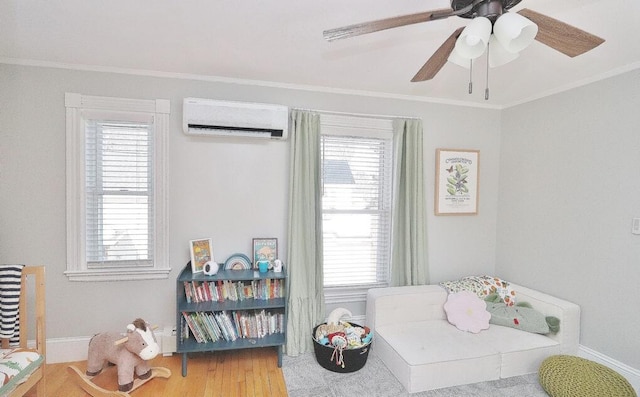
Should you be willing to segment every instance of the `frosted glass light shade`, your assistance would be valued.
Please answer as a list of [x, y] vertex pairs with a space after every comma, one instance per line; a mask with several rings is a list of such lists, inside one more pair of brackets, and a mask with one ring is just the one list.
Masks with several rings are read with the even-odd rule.
[[470, 23], [465, 28], [457, 40], [455, 45], [455, 49], [461, 57], [468, 59], [475, 59], [483, 54], [489, 41], [492, 29], [491, 21], [485, 17], [477, 17], [472, 19]]
[[491, 35], [489, 43], [489, 67], [495, 67], [503, 65], [516, 59], [519, 57], [519, 53], [513, 53], [506, 50], [495, 36], [496, 35]]
[[517, 13], [505, 13], [498, 18], [494, 24], [493, 29], [494, 34], [506, 50], [513, 53], [519, 52], [528, 46], [536, 37], [538, 30], [538, 26], [530, 20]]
[[455, 48], [454, 49], [448, 58], [448, 61], [465, 68], [468, 69], [471, 67], [471, 62], [472, 62], [476, 61], [473, 59], [465, 58], [461, 56]]

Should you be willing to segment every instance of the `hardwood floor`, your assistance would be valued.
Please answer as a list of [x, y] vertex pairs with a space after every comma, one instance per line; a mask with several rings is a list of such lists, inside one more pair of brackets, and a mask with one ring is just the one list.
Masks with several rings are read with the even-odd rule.
[[[286, 397], [287, 393], [282, 370], [277, 365], [277, 354], [275, 348], [257, 348], [251, 349], [195, 354], [189, 355], [186, 378], [181, 376], [181, 355], [175, 354], [169, 357], [157, 357], [151, 361], [151, 365], [169, 368], [173, 372], [169, 379], [155, 378], [131, 393], [131, 397], [158, 397], [163, 396], [196, 397], [202, 396], [211, 397]], [[47, 365], [46, 374], [46, 397], [83, 397], [90, 396], [75, 383], [71, 373], [66, 369], [70, 365], [74, 365], [84, 372], [86, 368], [86, 361], [52, 364]], [[108, 390], [117, 390], [117, 378], [115, 367], [110, 367], [94, 378], [95, 383]], [[31, 390], [26, 396], [35, 397], [35, 391]]]

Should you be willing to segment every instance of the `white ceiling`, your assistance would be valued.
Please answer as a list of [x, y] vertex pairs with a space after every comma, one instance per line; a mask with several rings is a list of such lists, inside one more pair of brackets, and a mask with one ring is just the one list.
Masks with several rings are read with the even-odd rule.
[[490, 100], [484, 101], [485, 71], [483, 59], [474, 68], [474, 94], [467, 94], [468, 70], [448, 62], [432, 81], [411, 83], [410, 79], [438, 47], [456, 28], [467, 24], [468, 20], [456, 17], [388, 30], [328, 43], [322, 37], [323, 30], [371, 20], [448, 7], [449, 0], [288, 0], [266, 1], [220, 0], [54, 0], [0, 0], [0, 62], [57, 66], [170, 75], [244, 80], [296, 87], [376, 93], [387, 95], [457, 103], [464, 102], [482, 106], [503, 107], [523, 102], [629, 70], [640, 67], [640, 0], [524, 0], [511, 11], [530, 8], [604, 38], [606, 42], [595, 49], [575, 58], [570, 58], [536, 41], [521, 53], [520, 59], [489, 71]]

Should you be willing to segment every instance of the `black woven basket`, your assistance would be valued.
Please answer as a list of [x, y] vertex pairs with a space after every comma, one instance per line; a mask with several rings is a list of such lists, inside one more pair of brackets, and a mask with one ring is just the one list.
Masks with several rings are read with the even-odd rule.
[[[354, 372], [360, 370], [366, 363], [368, 355], [372, 342], [371, 342], [357, 349], [342, 349], [342, 365], [336, 363], [336, 354], [334, 354], [334, 347], [330, 346], [326, 346], [316, 341], [315, 336], [317, 328], [323, 324], [320, 324], [313, 329], [312, 337], [314, 344], [315, 357], [318, 363], [324, 368], [333, 372], [344, 373]], [[351, 325], [361, 327], [360, 325], [350, 322]]]

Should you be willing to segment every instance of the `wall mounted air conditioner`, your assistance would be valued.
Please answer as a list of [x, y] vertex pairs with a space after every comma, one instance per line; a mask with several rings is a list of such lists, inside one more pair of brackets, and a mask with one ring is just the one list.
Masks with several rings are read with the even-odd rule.
[[244, 137], [267, 138], [285, 140], [288, 135], [288, 107], [279, 105], [252, 103], [225, 101], [195, 98], [185, 98], [183, 106], [183, 130], [186, 135]]

